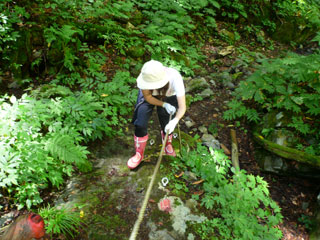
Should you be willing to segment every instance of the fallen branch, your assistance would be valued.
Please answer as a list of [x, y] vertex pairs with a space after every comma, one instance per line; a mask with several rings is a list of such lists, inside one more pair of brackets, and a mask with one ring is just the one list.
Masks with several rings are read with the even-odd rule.
[[236, 131], [232, 129], [230, 131], [232, 143], [232, 162], [233, 166], [236, 170], [240, 170], [238, 154], [238, 147], [236, 137]]
[[302, 151], [300, 151], [296, 149], [283, 146], [280, 145], [265, 139], [265, 138], [256, 132], [253, 132], [254, 140], [255, 140], [267, 150], [281, 157], [288, 159], [295, 160], [295, 161], [310, 164], [310, 165], [320, 167], [320, 157], [318, 156], [312, 155]]

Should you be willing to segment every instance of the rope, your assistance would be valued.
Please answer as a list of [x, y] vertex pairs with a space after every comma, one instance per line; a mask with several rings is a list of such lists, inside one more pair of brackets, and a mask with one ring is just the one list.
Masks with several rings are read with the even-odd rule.
[[178, 122], [178, 131], [179, 141], [180, 153], [182, 156], [182, 146], [181, 137], [180, 126]]
[[[130, 236], [129, 240], [135, 240], [138, 234], [141, 223], [143, 219], [145, 210], [150, 196], [151, 192], [156, 176], [157, 173], [161, 163], [163, 154], [166, 144], [168, 136], [168, 131], [165, 136], [161, 150], [153, 174], [147, 190], [143, 201], [142, 206], [140, 210], [138, 218], [135, 223], [133, 230]], [[172, 117], [172, 115], [171, 114], [169, 120], [170, 121]]]

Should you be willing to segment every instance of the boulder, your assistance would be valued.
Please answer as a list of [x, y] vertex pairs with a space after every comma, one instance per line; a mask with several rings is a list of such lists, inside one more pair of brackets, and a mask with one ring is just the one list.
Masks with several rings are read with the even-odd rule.
[[200, 91], [209, 88], [210, 86], [207, 82], [205, 78], [203, 77], [199, 77], [201, 78], [196, 78], [188, 80], [185, 81], [186, 88], [186, 92], [188, 93], [191, 92]]
[[209, 88], [208, 88], [204, 90], [198, 95], [201, 96], [203, 98], [207, 98], [213, 96], [214, 94], [214, 92]]
[[207, 134], [203, 134], [202, 139], [201, 137], [202, 142], [205, 146], [210, 147], [213, 149], [219, 149], [221, 148], [220, 145], [219, 141], [215, 139], [213, 135], [209, 134], [205, 133]]

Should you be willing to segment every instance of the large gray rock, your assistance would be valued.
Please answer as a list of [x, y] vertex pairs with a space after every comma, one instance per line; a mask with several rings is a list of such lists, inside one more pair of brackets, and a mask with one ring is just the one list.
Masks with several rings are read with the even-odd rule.
[[225, 86], [229, 88], [234, 89], [235, 87], [234, 83], [233, 82], [233, 78], [231, 74], [227, 71], [223, 71], [225, 72], [222, 72], [215, 74], [214, 79], [219, 82], [220, 82]]
[[[94, 166], [92, 172], [85, 173], [71, 178], [67, 182], [64, 190], [58, 194], [57, 199], [50, 205], [60, 208], [68, 209], [71, 211], [81, 210], [86, 227], [84, 231], [74, 239], [88, 239], [92, 240], [111, 239], [123, 240], [129, 238], [137, 217], [157, 161], [161, 147], [161, 138], [159, 133], [159, 129], [150, 128], [149, 135], [149, 139], [154, 141], [153, 145], [148, 144], [146, 148], [144, 162], [134, 170], [129, 170], [126, 164], [127, 160], [132, 156], [134, 149], [132, 135], [127, 134], [120, 139], [115, 138], [108, 140], [107, 144], [102, 144], [92, 151], [90, 156]], [[187, 201], [176, 198], [172, 199], [172, 212], [166, 213], [158, 209], [157, 204], [161, 199], [166, 198], [170, 193], [170, 197], [174, 197], [169, 188], [163, 187], [161, 179], [169, 175], [170, 167], [168, 157], [164, 156], [162, 163], [163, 168], [158, 173], [151, 194], [149, 203], [146, 210], [144, 220], [147, 222], [152, 221], [148, 224], [141, 224], [138, 239], [164, 240], [176, 240], [187, 239], [188, 227], [189, 222], [198, 222], [205, 219], [197, 210], [198, 204], [192, 200]], [[173, 145], [178, 144], [178, 139], [173, 139]], [[0, 223], [8, 220], [12, 216], [7, 216]], [[195, 175], [192, 181], [198, 178]], [[182, 134], [182, 140], [187, 140], [183, 136]]]
[[213, 96], [214, 94], [214, 92], [209, 88], [208, 88], [204, 90], [198, 95], [201, 96], [203, 98], [207, 98]]
[[186, 89], [186, 93], [199, 91], [206, 89], [210, 87], [210, 86], [206, 80], [205, 78], [201, 77], [200, 78], [196, 78], [188, 80], [185, 81]]
[[210, 147], [213, 149], [219, 149], [221, 148], [220, 145], [219, 141], [215, 139], [213, 135], [209, 134], [203, 134], [202, 139], [201, 137], [202, 142], [205, 146]]

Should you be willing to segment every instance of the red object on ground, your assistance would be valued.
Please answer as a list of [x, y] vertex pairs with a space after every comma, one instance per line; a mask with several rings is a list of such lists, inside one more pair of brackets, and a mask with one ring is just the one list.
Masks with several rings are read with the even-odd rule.
[[33, 237], [37, 239], [43, 237], [45, 233], [44, 226], [44, 222], [41, 216], [37, 214], [33, 213], [30, 213], [28, 217], [28, 222], [31, 229], [32, 234], [33, 232]]
[[44, 222], [41, 216], [37, 214], [33, 213], [28, 213], [30, 214], [20, 216], [12, 223], [4, 234], [1, 238], [0, 236], [1, 240], [30, 240], [34, 238], [39, 239], [45, 235], [44, 224]]
[[161, 210], [166, 212], [170, 212], [172, 211], [171, 207], [171, 203], [169, 199], [163, 199], [160, 203], [160, 208]]

